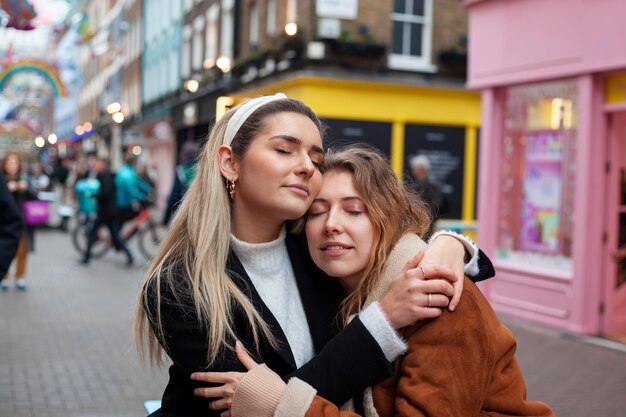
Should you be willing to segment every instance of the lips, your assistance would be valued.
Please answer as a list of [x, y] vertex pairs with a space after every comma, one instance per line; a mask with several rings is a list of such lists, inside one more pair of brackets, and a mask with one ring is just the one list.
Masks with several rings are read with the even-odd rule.
[[292, 184], [285, 186], [300, 195], [302, 195], [308, 197], [310, 193], [309, 191], [309, 187], [307, 185], [303, 184]]
[[337, 251], [351, 249], [353, 248], [353, 246], [338, 242], [327, 242], [323, 244], [322, 244], [320, 248], [323, 251]]

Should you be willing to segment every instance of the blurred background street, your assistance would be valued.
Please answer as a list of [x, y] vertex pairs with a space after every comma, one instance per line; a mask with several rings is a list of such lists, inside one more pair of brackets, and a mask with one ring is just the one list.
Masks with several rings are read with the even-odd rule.
[[[135, 291], [145, 269], [141, 267], [125, 268], [123, 254], [111, 252], [100, 260], [95, 260], [88, 269], [78, 265], [78, 256], [70, 244], [68, 234], [54, 230], [39, 231], [37, 252], [32, 256], [29, 267], [30, 287], [25, 293], [12, 290], [0, 294], [0, 417], [133, 417], [145, 415], [142, 402], [159, 398], [167, 380], [165, 369], [150, 370], [139, 366], [131, 336]], [[626, 408], [626, 347], [616, 343], [610, 348], [594, 345], [594, 339], [567, 337], [560, 332], [509, 317], [502, 317], [518, 339], [518, 357], [526, 378], [529, 398], [546, 401], [560, 417], [598, 417], [621, 416]]]

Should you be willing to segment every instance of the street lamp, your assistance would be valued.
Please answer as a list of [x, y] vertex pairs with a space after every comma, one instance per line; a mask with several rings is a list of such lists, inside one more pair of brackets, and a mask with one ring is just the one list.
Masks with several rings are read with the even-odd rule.
[[294, 22], [290, 22], [286, 24], [284, 29], [286, 34], [289, 36], [293, 36], [297, 34], [298, 28], [297, 24]]
[[118, 102], [114, 102], [107, 105], [106, 109], [109, 114], [113, 114], [121, 111], [121, 104]]
[[232, 66], [231, 59], [226, 56], [222, 56], [217, 59], [216, 64], [216, 65], [223, 73], [227, 73], [231, 70]]
[[184, 84], [185, 89], [187, 89], [190, 93], [194, 93], [198, 90], [199, 86], [199, 82], [198, 81], [194, 79], [189, 79], [191, 80], [187, 80]]
[[124, 114], [118, 111], [112, 114], [112, 118], [115, 123], [119, 124], [123, 122], [125, 117], [124, 118]]
[[35, 139], [35, 145], [40, 148], [43, 148], [45, 145], [45, 140], [41, 135], [37, 135]]
[[48, 137], [48, 142], [51, 144], [55, 144], [57, 141], [57, 135], [53, 133], [51, 133]]

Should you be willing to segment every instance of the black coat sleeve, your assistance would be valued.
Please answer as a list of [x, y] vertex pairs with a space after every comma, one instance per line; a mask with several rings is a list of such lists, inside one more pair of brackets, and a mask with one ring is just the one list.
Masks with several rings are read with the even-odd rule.
[[478, 262], [479, 271], [477, 275], [469, 277], [473, 282], [477, 282], [482, 281], [495, 276], [495, 270], [493, 265], [491, 261], [483, 251], [479, 249], [479, 253]]
[[18, 211], [10, 191], [8, 190], [4, 176], [0, 172], [0, 278], [4, 276], [9, 268], [15, 254], [23, 229], [23, 221], [21, 215]]
[[[192, 372], [209, 371], [237, 371], [242, 372], [246, 370], [231, 351], [221, 356], [211, 367], [207, 367], [207, 354], [209, 350], [208, 335], [208, 326], [197, 319], [189, 290], [183, 283], [175, 292], [165, 283], [161, 283], [161, 302], [160, 317], [163, 333], [157, 336], [172, 363], [169, 369], [169, 381], [162, 398], [162, 408], [154, 415], [171, 417], [175, 416], [204, 417], [219, 416], [220, 412], [209, 409], [210, 400], [194, 395], [194, 389], [208, 384], [191, 380], [190, 376]], [[153, 330], [157, 332], [156, 319], [156, 291], [151, 287], [147, 292], [144, 305]]]
[[351, 322], [326, 344], [322, 351], [300, 368], [284, 379], [288, 381], [291, 377], [296, 377], [307, 382], [316, 389], [319, 395], [339, 406], [343, 405], [349, 399], [362, 393], [364, 389], [377, 383], [391, 376], [393, 372], [393, 366], [386, 358], [379, 345], [360, 320], [356, 317]]

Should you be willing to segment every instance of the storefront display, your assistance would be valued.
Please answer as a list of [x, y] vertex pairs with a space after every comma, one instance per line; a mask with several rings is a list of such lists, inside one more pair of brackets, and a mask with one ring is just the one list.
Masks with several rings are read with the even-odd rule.
[[564, 270], [571, 270], [572, 221], [575, 173], [576, 117], [576, 84], [573, 80], [509, 88], [507, 92], [501, 171], [499, 222], [498, 258], [508, 261]]

